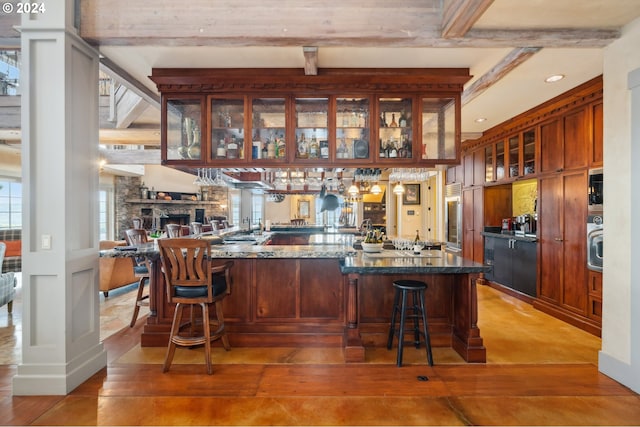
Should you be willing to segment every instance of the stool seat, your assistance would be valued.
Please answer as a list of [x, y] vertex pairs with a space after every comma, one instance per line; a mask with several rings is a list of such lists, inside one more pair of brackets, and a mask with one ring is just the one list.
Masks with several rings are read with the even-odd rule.
[[[398, 336], [397, 366], [402, 366], [403, 349], [405, 343], [404, 336], [406, 328], [405, 324], [407, 319], [413, 320], [413, 327], [409, 331], [413, 332], [414, 339], [412, 342], [418, 349], [421, 343], [421, 337], [423, 337], [426, 349], [428, 364], [433, 367], [433, 361], [425, 304], [425, 290], [428, 288], [426, 283], [418, 280], [404, 279], [393, 281], [393, 285], [395, 289], [394, 302], [387, 344], [387, 349], [391, 349], [394, 337]], [[412, 303], [408, 306], [407, 301], [408, 294], [411, 294]], [[396, 318], [400, 316], [400, 325], [396, 329]], [[420, 321], [422, 321], [422, 330], [420, 327]]]

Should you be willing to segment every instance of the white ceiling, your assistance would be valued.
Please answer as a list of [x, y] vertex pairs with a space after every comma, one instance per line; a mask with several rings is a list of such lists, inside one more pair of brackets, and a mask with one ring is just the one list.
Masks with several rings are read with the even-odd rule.
[[[592, 30], [619, 29], [640, 16], [640, 0], [494, 0], [465, 36], [472, 40], [480, 30], [515, 30], [524, 33], [542, 29], [539, 41], [528, 36], [514, 38], [512, 46], [505, 42], [487, 43], [465, 43], [473, 47], [392, 47], [318, 46], [318, 68], [349, 67], [367, 68], [386, 67], [468, 67], [473, 78], [465, 88], [489, 71], [514, 49], [520, 47], [554, 46], [546, 37], [547, 31], [552, 39], [566, 30]], [[555, 47], [544, 47], [462, 108], [462, 134], [481, 132], [601, 74], [603, 70], [603, 47], [590, 47], [585, 43], [575, 42], [575, 47], [567, 47], [566, 41]], [[245, 67], [304, 67], [304, 58], [301, 46], [263, 46], [166, 46], [142, 45], [138, 42], [134, 45], [101, 45], [100, 52], [154, 92], [156, 88], [148, 77], [154, 67], [210, 67], [214, 68]], [[547, 76], [558, 73], [566, 75], [565, 79], [553, 84], [543, 82]], [[487, 119], [480, 124], [474, 120], [481, 117]], [[402, 1], [395, 3], [401, 7]]]

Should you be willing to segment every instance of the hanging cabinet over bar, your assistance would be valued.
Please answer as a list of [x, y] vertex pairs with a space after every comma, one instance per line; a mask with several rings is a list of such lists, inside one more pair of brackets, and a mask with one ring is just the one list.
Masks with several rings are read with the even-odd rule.
[[364, 166], [375, 163], [396, 167], [456, 164], [460, 162], [460, 98], [463, 86], [471, 77], [467, 69], [322, 69], [315, 75], [305, 75], [302, 69], [164, 69], [153, 69], [151, 80], [155, 82], [162, 96], [161, 152], [163, 165], [199, 167], [272, 167], [295, 165], [317, 167]]

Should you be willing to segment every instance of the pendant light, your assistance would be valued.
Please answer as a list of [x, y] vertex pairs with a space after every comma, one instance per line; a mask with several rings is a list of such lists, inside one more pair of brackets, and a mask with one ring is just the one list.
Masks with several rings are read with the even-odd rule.
[[347, 191], [349, 195], [354, 196], [358, 194], [359, 194], [359, 188], [354, 184], [356, 183], [352, 183], [352, 184]]
[[404, 194], [405, 190], [404, 186], [399, 182], [394, 186], [393, 191], [393, 193], [397, 195], [401, 195]]
[[375, 195], [379, 195], [382, 191], [381, 187], [376, 183], [371, 187], [370, 192], [370, 193]]

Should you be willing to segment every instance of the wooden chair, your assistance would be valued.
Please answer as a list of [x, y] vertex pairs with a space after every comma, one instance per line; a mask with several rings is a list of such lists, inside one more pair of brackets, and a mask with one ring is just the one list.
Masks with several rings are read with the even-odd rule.
[[138, 217], [134, 217], [132, 218], [133, 228], [136, 229], [143, 229], [143, 222], [142, 218]]
[[[135, 258], [134, 263], [134, 275], [139, 278], [137, 295], [136, 297], [133, 315], [130, 323], [130, 327], [135, 326], [139, 312], [141, 306], [149, 306], [149, 294], [144, 294], [144, 288], [145, 282], [149, 283], [150, 277], [150, 270], [148, 262], [145, 258]], [[140, 245], [148, 242], [146, 230], [142, 229], [129, 229], [125, 231], [125, 239], [128, 245]]]
[[181, 225], [179, 224], [166, 224], [166, 227], [167, 237], [172, 238], [176, 238], [181, 237], [182, 232], [181, 229]]
[[[167, 372], [171, 365], [177, 345], [188, 347], [204, 344], [207, 373], [212, 375], [211, 354], [211, 341], [220, 338], [225, 349], [230, 349], [224, 321], [222, 301], [231, 291], [230, 269], [234, 262], [228, 261], [222, 265], [213, 267], [210, 258], [210, 244], [203, 240], [187, 238], [175, 238], [158, 240], [169, 303], [176, 304], [163, 371]], [[196, 304], [202, 308], [202, 333], [197, 332], [194, 311]], [[186, 305], [191, 306], [190, 321], [182, 323], [183, 312]], [[209, 307], [213, 303], [217, 320], [209, 319]]]

